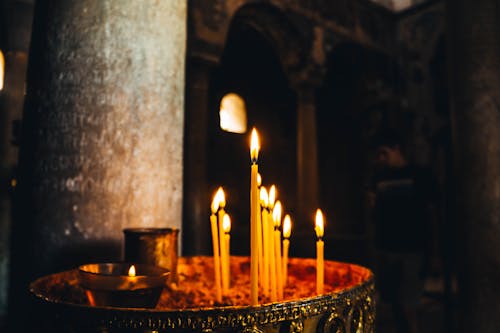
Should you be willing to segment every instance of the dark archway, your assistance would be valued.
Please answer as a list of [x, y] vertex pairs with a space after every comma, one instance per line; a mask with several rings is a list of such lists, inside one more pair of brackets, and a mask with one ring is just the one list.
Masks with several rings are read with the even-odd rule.
[[318, 162], [320, 179], [320, 203], [324, 210], [328, 223], [325, 227], [326, 238], [332, 238], [335, 250], [334, 259], [357, 261], [365, 260], [367, 241], [365, 198], [365, 194], [369, 176], [369, 137], [386, 121], [388, 110], [391, 106], [394, 89], [391, 85], [394, 76], [393, 63], [388, 56], [361, 47], [351, 43], [343, 43], [332, 50], [327, 60], [327, 71], [324, 82], [317, 95]]
[[224, 132], [219, 128], [219, 104], [222, 97], [229, 92], [234, 92], [245, 98], [249, 130], [254, 126], [259, 130], [262, 148], [259, 157], [259, 170], [263, 178], [264, 185], [276, 184], [280, 192], [279, 196], [287, 210], [294, 208], [296, 167], [295, 138], [296, 134], [295, 94], [290, 90], [282, 65], [269, 36], [265, 35], [245, 20], [239, 21], [236, 14], [229, 32], [224, 52], [219, 66], [215, 72], [211, 83], [208, 154], [209, 158], [208, 171], [208, 183], [213, 194], [218, 186], [224, 186], [227, 196], [227, 210], [233, 219], [232, 237], [232, 253], [249, 255], [249, 190], [250, 176], [249, 131], [245, 134], [236, 134]]

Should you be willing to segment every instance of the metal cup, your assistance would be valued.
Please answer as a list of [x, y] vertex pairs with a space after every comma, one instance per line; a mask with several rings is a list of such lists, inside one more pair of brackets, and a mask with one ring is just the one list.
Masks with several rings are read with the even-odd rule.
[[154, 265], [168, 269], [170, 272], [167, 282], [170, 284], [178, 282], [177, 270], [178, 250], [178, 236], [179, 230], [174, 228], [127, 228], [123, 230], [125, 238], [124, 260], [127, 262], [134, 262]]

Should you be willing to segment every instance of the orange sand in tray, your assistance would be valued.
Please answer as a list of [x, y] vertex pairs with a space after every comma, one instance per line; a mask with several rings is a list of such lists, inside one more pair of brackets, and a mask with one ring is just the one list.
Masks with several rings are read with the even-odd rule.
[[[215, 303], [216, 291], [214, 284], [213, 257], [180, 257], [178, 263], [178, 284], [173, 288], [165, 287], [155, 310], [166, 310], [197, 309], [218, 306], [248, 306], [250, 302], [250, 290], [249, 257], [231, 257], [231, 286], [228, 296], [223, 297], [222, 304]], [[290, 258], [288, 268], [288, 282], [284, 292], [284, 301], [296, 300], [316, 296], [316, 259]], [[70, 270], [41, 278], [37, 283], [39, 289], [53, 301], [81, 304], [88, 304], [84, 291], [79, 282], [77, 270]], [[325, 294], [342, 291], [350, 288], [369, 280], [373, 276], [369, 269], [353, 264], [329, 261], [325, 261]], [[259, 304], [270, 303], [270, 299], [266, 298], [259, 292]]]
[[[216, 302], [216, 290], [214, 284], [213, 257], [185, 257], [179, 258], [178, 267], [178, 284], [176, 288], [169, 289], [165, 288], [156, 307], [159, 310], [165, 310], [198, 308], [218, 306], [245, 306], [250, 304], [250, 265], [248, 257], [231, 257], [231, 287], [227, 296], [223, 297], [222, 305]], [[316, 259], [290, 258], [288, 268], [288, 282], [284, 292], [284, 301], [316, 296]], [[347, 263], [325, 261], [325, 288], [324, 293], [338, 292], [360, 284], [370, 279], [371, 273], [367, 268]], [[259, 292], [259, 304], [270, 303], [270, 299], [266, 298]]]

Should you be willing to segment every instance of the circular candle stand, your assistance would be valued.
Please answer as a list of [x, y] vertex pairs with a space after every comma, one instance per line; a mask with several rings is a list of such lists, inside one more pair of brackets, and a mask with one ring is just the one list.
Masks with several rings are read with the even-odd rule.
[[329, 333], [374, 333], [375, 307], [373, 273], [368, 269], [358, 265], [325, 260], [325, 294], [315, 296], [315, 260], [306, 258], [289, 258], [288, 282], [283, 300], [273, 303], [260, 294], [258, 306], [249, 306], [249, 257], [231, 257], [231, 292], [223, 298], [223, 304], [214, 304], [213, 261], [211, 257], [179, 257], [178, 268], [179, 283], [165, 288], [155, 308], [126, 308], [106, 306], [90, 306], [80, 283], [77, 270], [66, 271], [42, 277], [30, 284], [30, 291], [35, 300], [35, 312], [39, 331], [56, 332], [228, 332], [255, 333], [261, 332], [292, 333], [304, 332]]

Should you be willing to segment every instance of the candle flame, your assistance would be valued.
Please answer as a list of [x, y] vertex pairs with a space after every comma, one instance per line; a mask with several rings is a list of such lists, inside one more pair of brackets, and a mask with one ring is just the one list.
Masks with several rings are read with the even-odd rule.
[[272, 185], [269, 191], [269, 207], [272, 208], [274, 207], [277, 194], [277, 190], [275, 185]]
[[4, 85], [5, 69], [5, 59], [2, 51], [0, 49], [0, 91], [2, 90]]
[[261, 206], [266, 207], [264, 208], [268, 207], [269, 201], [267, 189], [263, 186], [262, 186], [260, 190], [260, 198]]
[[222, 187], [219, 187], [216, 193], [215, 197], [217, 198], [218, 206], [223, 209], [224, 208], [226, 204], [225, 195], [224, 191]]
[[262, 184], [262, 178], [259, 172], [257, 175], [257, 184], [259, 188]]
[[136, 275], [136, 269], [134, 265], [131, 265], [128, 271], [128, 276], [131, 277], [135, 277]]
[[323, 237], [324, 233], [324, 220], [322, 211], [319, 209], [318, 208], [316, 212], [315, 225], [315, 231], [318, 238], [319, 238]]
[[284, 218], [283, 225], [283, 237], [286, 238], [290, 238], [291, 232], [291, 218], [289, 214], [286, 214]]
[[219, 207], [224, 208], [225, 204], [225, 196], [222, 187], [219, 187], [215, 194], [214, 195], [211, 206], [211, 210], [214, 215], [217, 211], [218, 211]]
[[258, 158], [259, 148], [260, 148], [259, 144], [259, 140], [258, 136], [257, 131], [254, 127], [252, 130], [251, 137], [250, 154], [252, 162], [254, 163], [256, 162]]
[[218, 211], [219, 207], [219, 199], [218, 192], [219, 194], [218, 190], [214, 195], [212, 202], [211, 207], [212, 214], [214, 214]]
[[231, 220], [229, 215], [227, 214], [225, 214], [223, 218], [223, 230], [226, 234], [230, 232], [231, 228]]
[[275, 203], [273, 211], [273, 217], [274, 225], [277, 229], [281, 224], [282, 206], [280, 201], [279, 200]]

